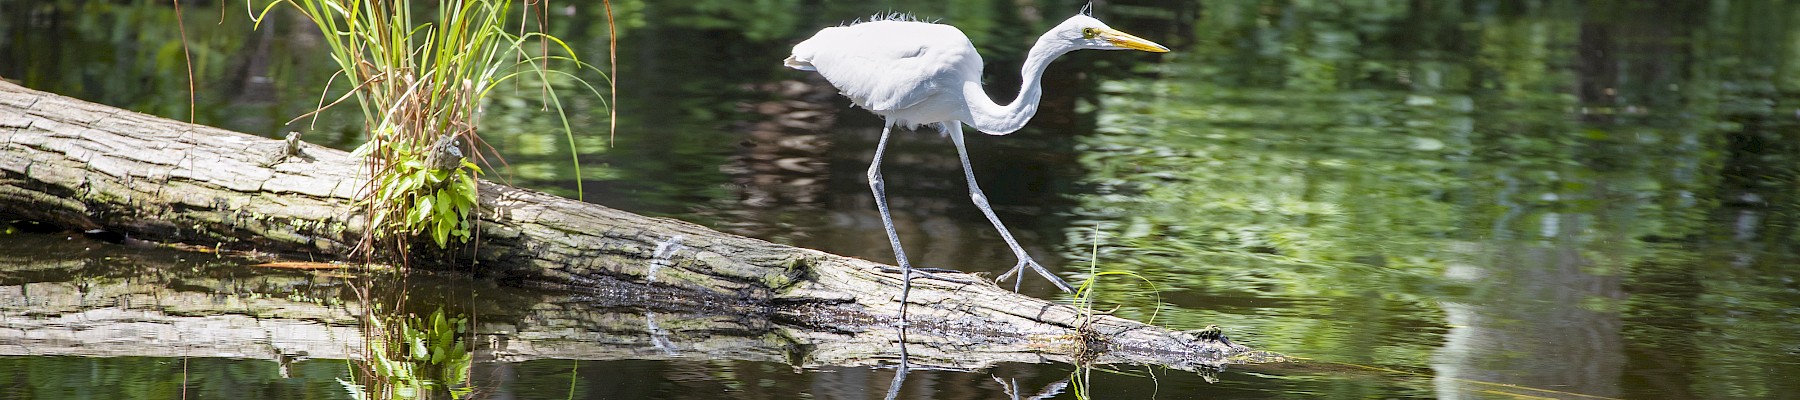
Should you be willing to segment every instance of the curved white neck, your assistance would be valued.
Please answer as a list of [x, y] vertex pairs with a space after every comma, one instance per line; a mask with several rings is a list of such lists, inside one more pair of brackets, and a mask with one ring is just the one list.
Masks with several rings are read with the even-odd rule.
[[1064, 46], [1052, 45], [1053, 41], [1040, 39], [1030, 50], [1021, 70], [1022, 78], [1022, 86], [1014, 100], [1005, 106], [997, 104], [986, 94], [979, 81], [965, 81], [963, 89], [964, 97], [971, 115], [967, 123], [982, 132], [994, 135], [1002, 135], [1011, 133], [1023, 127], [1035, 114], [1041, 98], [1041, 76], [1052, 60], [1074, 49]]

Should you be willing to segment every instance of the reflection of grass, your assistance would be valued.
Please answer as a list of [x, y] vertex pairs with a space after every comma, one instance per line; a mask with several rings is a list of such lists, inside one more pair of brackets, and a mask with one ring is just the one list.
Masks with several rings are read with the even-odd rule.
[[[260, 23], [277, 4], [291, 4], [321, 29], [331, 56], [354, 88], [332, 105], [354, 96], [362, 110], [370, 140], [355, 152], [366, 157], [376, 187], [365, 192], [365, 206], [372, 218], [368, 238], [429, 234], [441, 248], [452, 238], [465, 243], [473, 234], [468, 222], [474, 209], [475, 180], [481, 172], [456, 149], [458, 141], [468, 142], [471, 156], [479, 161], [482, 153], [474, 150], [483, 142], [476, 133], [482, 100], [500, 83], [528, 74], [545, 81], [551, 74], [574, 75], [542, 66], [552, 60], [568, 61], [584, 67], [565, 43], [551, 35], [536, 32], [515, 34], [505, 31], [511, 0], [466, 0], [438, 2], [433, 9], [436, 19], [416, 24], [412, 16], [427, 14], [412, 7], [412, 1], [280, 0], [269, 2], [255, 18]], [[544, 96], [554, 108], [571, 143], [575, 140], [557, 93], [552, 85], [543, 85]], [[566, 56], [532, 53], [525, 44], [534, 39], [542, 43], [543, 52], [548, 53], [553, 42]]]
[[[1075, 363], [1077, 367], [1067, 380], [1072, 393], [1079, 399], [1089, 399], [1090, 377], [1094, 368], [1086, 363], [1105, 349], [1107, 338], [1088, 328], [1097, 312], [1093, 309], [1098, 292], [1098, 283], [1101, 278], [1111, 276], [1134, 278], [1149, 286], [1149, 292], [1157, 296], [1150, 317], [1143, 323], [1153, 324], [1161, 306], [1161, 298], [1156, 283], [1134, 272], [1113, 270], [1103, 271], [1099, 270], [1098, 265], [1101, 231], [1097, 224], [1093, 232], [1093, 242], [1091, 247], [1087, 278], [1078, 285], [1072, 301], [1081, 313], [1081, 326], [1076, 330], [1081, 334], [1076, 343]], [[1107, 369], [1100, 369], [1105, 372], [1127, 375], [1134, 375], [1125, 372]]]
[[472, 354], [462, 338], [467, 332], [467, 317], [447, 317], [440, 307], [427, 317], [414, 316], [402, 319], [395, 325], [380, 314], [372, 312], [365, 317], [369, 327], [365, 357], [351, 381], [339, 381], [353, 397], [362, 400], [412, 399], [451, 398], [467, 398], [474, 389], [468, 385], [469, 370], [472, 364]]
[[[1120, 370], [1105, 368], [1098, 368], [1092, 365], [1078, 365], [1067, 380], [1070, 391], [1077, 399], [1085, 400], [1094, 398], [1091, 392], [1091, 378], [1092, 372], [1097, 371], [1123, 376], [1136, 378], [1147, 377], [1151, 378], [1152, 382], [1156, 382], [1156, 377], [1147, 367], [1144, 375]], [[1151, 398], [1156, 397], [1152, 394]]]

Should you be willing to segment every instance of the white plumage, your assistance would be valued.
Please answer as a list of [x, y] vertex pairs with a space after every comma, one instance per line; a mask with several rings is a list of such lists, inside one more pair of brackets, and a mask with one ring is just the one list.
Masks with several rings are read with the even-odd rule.
[[796, 45], [787, 65], [820, 73], [854, 103], [884, 117], [893, 125], [907, 127], [966, 119], [966, 107], [962, 107], [959, 89], [962, 82], [979, 81], [983, 63], [967, 37], [955, 27], [924, 22], [897, 20], [879, 20], [840, 27], [825, 28], [811, 39]]
[[998, 278], [1003, 280], [1028, 266], [1066, 292], [1072, 288], [1031, 259], [996, 216], [973, 178], [960, 128], [964, 123], [988, 134], [1003, 135], [1019, 130], [1035, 113], [1041, 96], [1040, 76], [1053, 58], [1077, 49], [1131, 49], [1166, 53], [1166, 47], [1113, 29], [1087, 15], [1075, 15], [1043, 34], [1030, 50], [1022, 68], [1022, 86], [1017, 98], [1003, 106], [989, 98], [980, 84], [983, 61], [967, 37], [955, 27], [892, 16], [845, 26], [826, 28], [796, 46], [784, 65], [800, 70], [817, 71], [857, 105], [883, 117], [886, 123], [867, 176], [900, 268], [904, 271], [902, 304], [913, 272], [900, 243], [887, 208], [879, 166], [891, 128], [898, 126], [908, 128], [928, 125], [951, 137], [961, 157], [972, 200], [996, 228], [1019, 258], [1019, 263]]

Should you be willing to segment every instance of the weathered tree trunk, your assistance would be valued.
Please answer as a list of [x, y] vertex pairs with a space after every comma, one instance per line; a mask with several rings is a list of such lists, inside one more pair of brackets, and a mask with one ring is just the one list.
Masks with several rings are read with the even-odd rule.
[[[357, 161], [340, 151], [305, 144], [302, 156], [287, 157], [281, 141], [154, 117], [0, 83], [0, 213], [82, 229], [106, 229], [144, 240], [345, 258], [367, 223], [353, 208], [354, 195], [367, 185]], [[548, 284], [578, 291], [586, 302], [752, 317], [806, 328], [808, 332], [889, 342], [898, 310], [899, 275], [885, 272], [880, 264], [726, 234], [681, 221], [646, 217], [528, 190], [482, 182], [479, 244], [443, 254], [424, 247], [414, 249], [413, 266], [464, 271], [511, 281]], [[970, 274], [938, 274], [971, 284], [916, 278], [907, 307], [909, 341], [937, 341], [981, 348], [1023, 359], [1083, 357], [1108, 362], [1152, 363], [1182, 368], [1214, 367], [1260, 353], [1225, 341], [1199, 338], [1123, 319], [1087, 314], [1076, 308], [1019, 295]]]

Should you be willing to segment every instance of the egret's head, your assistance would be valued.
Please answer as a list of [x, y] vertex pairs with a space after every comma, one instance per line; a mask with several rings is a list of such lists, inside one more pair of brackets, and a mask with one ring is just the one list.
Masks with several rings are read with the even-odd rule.
[[1168, 48], [1153, 42], [1110, 28], [1104, 23], [1092, 17], [1082, 14], [1078, 14], [1066, 20], [1048, 32], [1041, 40], [1067, 41], [1065, 45], [1073, 49], [1128, 50], [1138, 50], [1152, 52], [1168, 52]]

